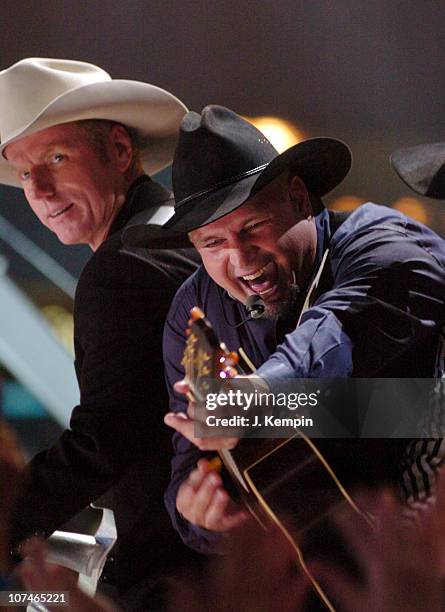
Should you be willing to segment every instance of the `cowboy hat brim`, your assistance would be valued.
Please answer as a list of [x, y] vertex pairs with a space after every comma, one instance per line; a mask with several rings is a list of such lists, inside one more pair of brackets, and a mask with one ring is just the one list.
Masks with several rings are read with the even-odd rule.
[[124, 231], [123, 242], [129, 246], [142, 246], [150, 248], [170, 248], [178, 244], [181, 234], [186, 236], [188, 232], [211, 223], [235, 210], [283, 172], [288, 169], [300, 177], [305, 184], [309, 192], [319, 197], [325, 195], [338, 186], [350, 170], [352, 159], [350, 149], [341, 141], [329, 138], [315, 138], [298, 143], [273, 159], [265, 166], [243, 177], [238, 177], [232, 182], [222, 187], [210, 189], [175, 205], [175, 213], [163, 227], [155, 226], [142, 215], [136, 224]]
[[392, 166], [401, 179], [414, 191], [420, 195], [436, 199], [445, 199], [445, 143], [441, 142], [437, 143], [427, 144], [396, 150], [390, 157], [390, 162]]
[[177, 141], [179, 124], [187, 109], [183, 103], [170, 93], [153, 85], [135, 81], [123, 80], [111, 80], [84, 85], [65, 92], [50, 103], [27, 125], [9, 135], [8, 139], [0, 144], [0, 183], [21, 187], [20, 181], [3, 155], [6, 147], [21, 138], [53, 126], [74, 121], [89, 119], [104, 119], [117, 122], [137, 130], [144, 136], [149, 138], [150, 143], [141, 153], [142, 163], [145, 171], [150, 174], [158, 172], [171, 163]]

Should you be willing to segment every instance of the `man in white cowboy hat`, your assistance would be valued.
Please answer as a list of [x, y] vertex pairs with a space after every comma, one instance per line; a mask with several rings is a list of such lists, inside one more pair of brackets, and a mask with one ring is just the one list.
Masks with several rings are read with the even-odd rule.
[[[186, 544], [205, 553], [214, 549], [219, 532], [228, 531], [245, 516], [233, 507], [220, 475], [210, 469], [206, 451], [234, 445], [237, 441], [223, 433], [212, 437], [196, 433], [193, 412], [182, 393], [187, 391], [181, 361], [191, 307], [200, 305], [229, 351], [242, 347], [269, 390], [278, 391], [282, 382], [315, 379], [360, 377], [395, 378], [432, 376], [437, 340], [445, 315], [445, 248], [442, 240], [429, 229], [388, 208], [369, 203], [345, 217], [325, 210], [321, 198], [343, 181], [352, 163], [348, 147], [336, 139], [318, 138], [301, 142], [280, 155], [258, 130], [226, 107], [208, 106], [200, 114], [189, 112], [182, 121], [173, 167], [173, 183], [176, 200], [175, 213], [163, 228], [153, 227], [149, 219], [125, 230], [124, 242], [155, 247], [188, 238], [202, 255], [203, 266], [185, 282], [176, 296], [167, 319], [164, 341], [165, 364], [171, 399], [171, 411], [165, 422], [176, 430], [172, 480], [165, 499], [174, 524]], [[412, 430], [403, 421], [406, 412], [392, 412], [391, 406], [374, 402], [372, 418], [360, 420], [355, 432], [343, 418], [346, 406], [334, 406], [322, 425], [328, 438], [368, 435], [372, 440], [350, 439], [342, 449], [344, 475], [350, 482], [372, 484], [398, 478], [404, 439], [375, 439]], [[336, 439], [327, 440], [332, 455], [339, 456]], [[266, 318], [251, 318], [253, 297], [255, 316], [264, 311]]]
[[[170, 93], [147, 83], [112, 79], [104, 70], [86, 62], [39, 58], [23, 59], [0, 73], [0, 183], [21, 187], [37, 218], [66, 244], [88, 243], [94, 253], [80, 276], [74, 305], [76, 369], [82, 399], [72, 414], [70, 427], [53, 447], [35, 457], [29, 465], [28, 485], [15, 513], [14, 544], [36, 531], [48, 535], [112, 487], [106, 498], [115, 512], [119, 537], [114, 556], [105, 571], [105, 577], [115, 584], [122, 594], [143, 578], [155, 589], [156, 577], [180, 560], [179, 540], [164, 517], [162, 493], [168, 478], [169, 440], [161, 424], [165, 401], [161, 346], [162, 328], [170, 301], [181, 282], [196, 268], [196, 257], [190, 249], [147, 254], [143, 249], [124, 249], [121, 243], [122, 228], [142, 211], [156, 220], [171, 215], [172, 199], [170, 192], [150, 179], [147, 173], [157, 172], [170, 163], [176, 142], [179, 123], [187, 108]], [[142, 603], [135, 600], [128, 608], [142, 609]], [[148, 603], [156, 608], [155, 598]]]

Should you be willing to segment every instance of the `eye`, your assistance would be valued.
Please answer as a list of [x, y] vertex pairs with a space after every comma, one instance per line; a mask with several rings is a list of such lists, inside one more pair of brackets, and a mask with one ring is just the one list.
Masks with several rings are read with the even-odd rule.
[[247, 232], [253, 231], [254, 230], [260, 227], [265, 224], [268, 220], [269, 219], [264, 219], [266, 220], [261, 220], [248, 225], [244, 227], [244, 231]]
[[217, 247], [221, 245], [223, 241], [223, 239], [214, 239], [208, 242], [203, 245], [203, 248], [209, 249]]
[[22, 182], [28, 180], [30, 176], [30, 172], [26, 170], [24, 170], [19, 172], [19, 178]]
[[56, 164], [57, 164], [64, 160], [66, 156], [60, 153], [54, 153], [52, 157], [52, 162]]

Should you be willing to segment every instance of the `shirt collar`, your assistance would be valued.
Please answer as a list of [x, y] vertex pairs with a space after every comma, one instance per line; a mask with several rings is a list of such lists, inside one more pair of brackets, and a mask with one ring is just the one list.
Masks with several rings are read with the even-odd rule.
[[108, 236], [122, 229], [128, 222], [131, 218], [142, 210], [151, 207], [159, 206], [162, 202], [171, 200], [172, 196], [170, 191], [158, 183], [153, 181], [148, 175], [144, 174], [135, 179], [128, 191], [125, 200], [112, 224]]
[[323, 208], [314, 218], [316, 227], [317, 237], [317, 241], [316, 256], [314, 264], [314, 271], [317, 271], [321, 263], [325, 251], [329, 244], [330, 236], [331, 232], [330, 229], [329, 214], [327, 209]]

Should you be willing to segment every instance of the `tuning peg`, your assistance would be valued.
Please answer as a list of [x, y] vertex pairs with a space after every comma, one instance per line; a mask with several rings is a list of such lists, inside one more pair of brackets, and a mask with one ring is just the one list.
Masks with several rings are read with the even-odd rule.
[[197, 320], [203, 318], [205, 318], [205, 314], [204, 313], [199, 307], [196, 306], [191, 309], [191, 314], [192, 320]]

